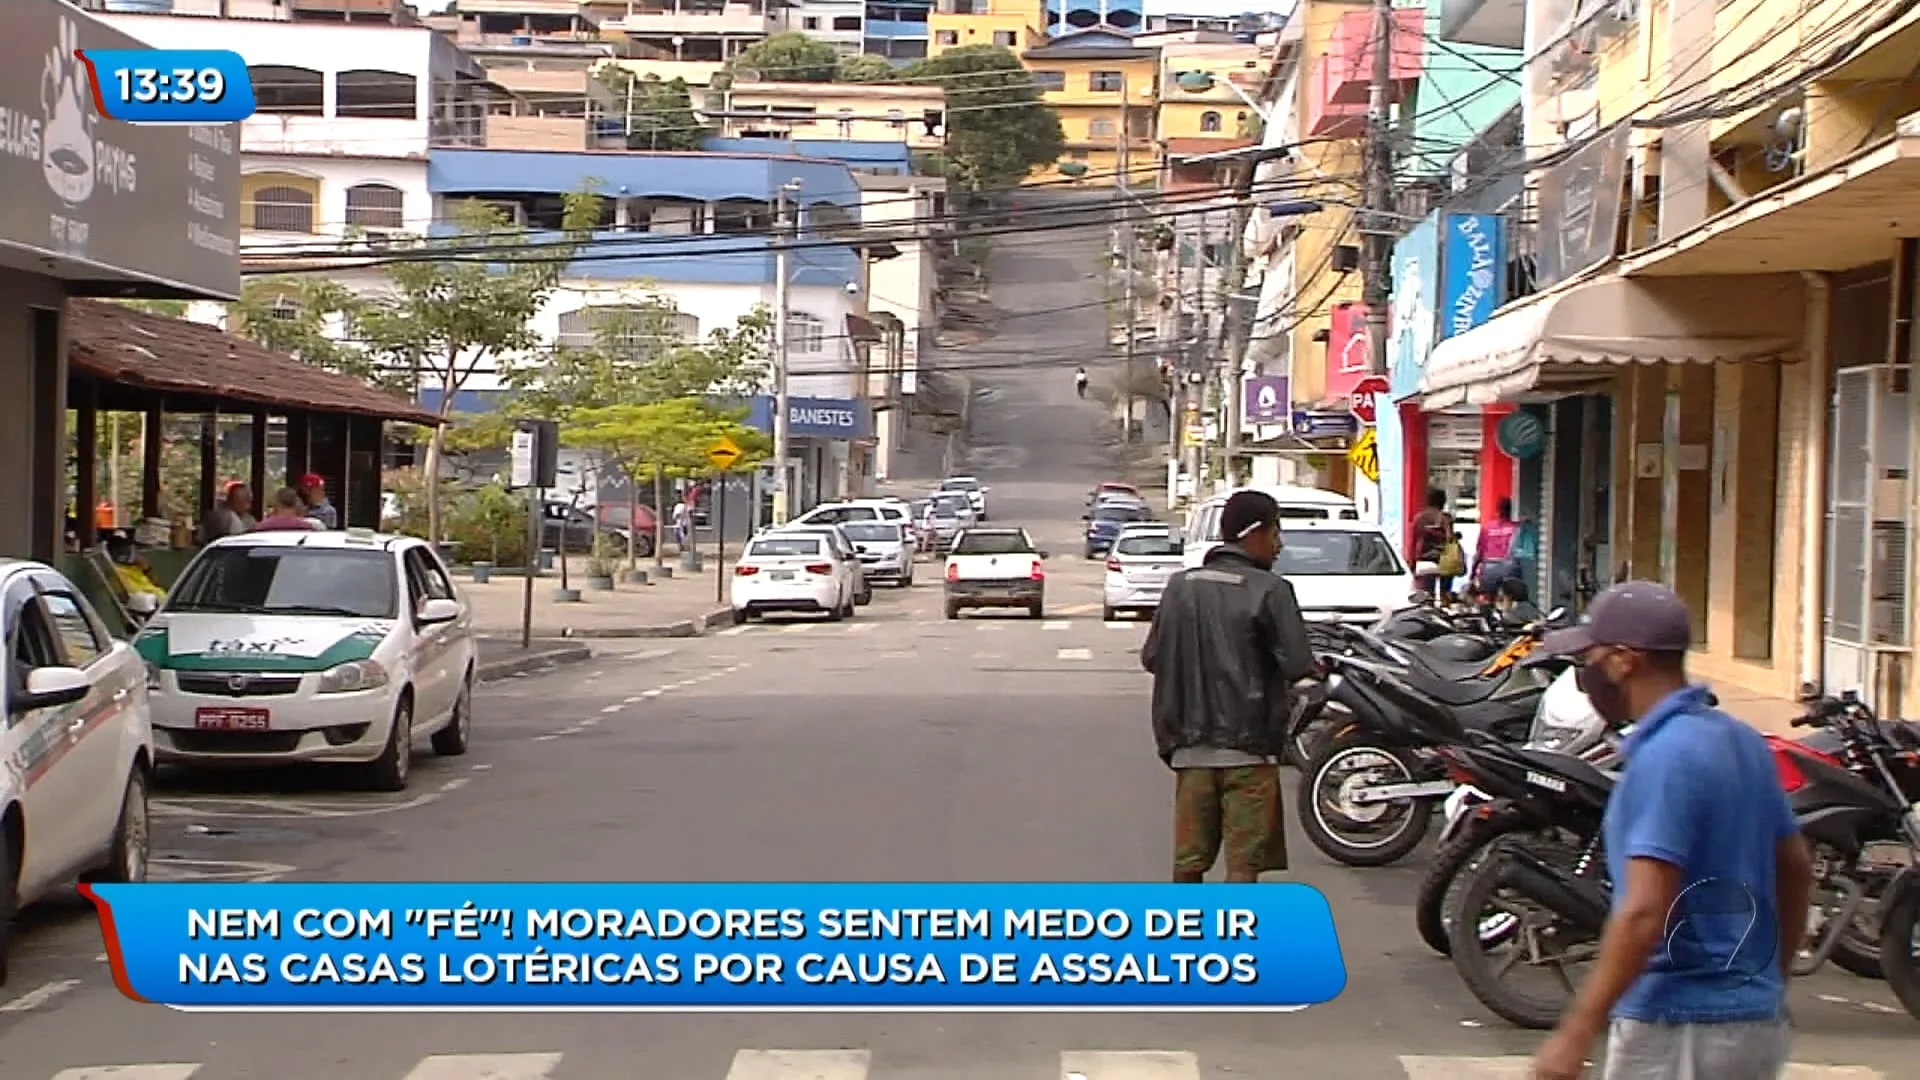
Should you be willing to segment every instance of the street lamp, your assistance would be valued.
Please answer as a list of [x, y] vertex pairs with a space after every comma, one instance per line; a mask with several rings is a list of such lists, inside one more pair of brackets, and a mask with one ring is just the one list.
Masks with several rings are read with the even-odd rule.
[[1208, 93], [1223, 85], [1254, 111], [1264, 125], [1270, 123], [1269, 110], [1229, 79], [1225, 80], [1219, 79], [1211, 72], [1195, 70], [1177, 73], [1174, 77], [1176, 84], [1185, 92], [1197, 94]]

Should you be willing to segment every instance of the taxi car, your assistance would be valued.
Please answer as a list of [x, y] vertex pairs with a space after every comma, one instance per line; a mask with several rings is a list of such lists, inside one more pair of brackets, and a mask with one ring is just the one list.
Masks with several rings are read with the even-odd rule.
[[147, 666], [159, 763], [258, 765], [304, 762], [358, 765], [370, 787], [396, 792], [408, 785], [415, 739], [427, 735], [436, 754], [463, 755], [469, 743], [477, 651], [470, 610], [435, 551], [420, 539], [353, 531], [257, 532], [219, 539], [196, 556], [134, 642]]
[[0, 773], [0, 964], [0, 983], [5, 980], [5, 935], [16, 910], [45, 897], [77, 876], [101, 882], [136, 883], [146, 880], [150, 854], [148, 798], [153, 752], [147, 685], [138, 656], [129, 644], [115, 639], [95, 608], [69, 579], [48, 565], [0, 558], [0, 610], [10, 664], [0, 690], [7, 721], [0, 742], [5, 767]]

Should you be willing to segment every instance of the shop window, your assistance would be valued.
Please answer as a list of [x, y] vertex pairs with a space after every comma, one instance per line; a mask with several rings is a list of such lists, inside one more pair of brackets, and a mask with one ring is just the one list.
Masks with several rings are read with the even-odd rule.
[[273, 65], [250, 66], [248, 72], [254, 91], [256, 112], [318, 116], [324, 114], [324, 75], [319, 71], [305, 68]]
[[802, 312], [789, 311], [787, 319], [787, 343], [789, 353], [806, 354], [817, 354], [823, 351], [825, 343], [824, 323], [815, 316]]
[[1222, 115], [1218, 112], [1209, 110], [1202, 114], [1200, 120], [1200, 128], [1203, 133], [1218, 133], [1222, 131]]
[[370, 230], [395, 231], [404, 228], [404, 193], [396, 187], [379, 183], [365, 183], [350, 187], [346, 193], [346, 225]]
[[396, 119], [416, 119], [418, 115], [418, 83], [415, 77], [403, 73], [378, 70], [353, 70], [340, 72], [336, 77], [335, 116], [354, 117]]

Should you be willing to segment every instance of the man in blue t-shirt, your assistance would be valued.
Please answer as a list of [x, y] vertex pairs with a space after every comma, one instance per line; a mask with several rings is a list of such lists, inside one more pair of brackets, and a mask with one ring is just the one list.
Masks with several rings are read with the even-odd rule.
[[1806, 930], [1811, 863], [1766, 744], [1757, 732], [1712, 707], [1709, 690], [1688, 683], [1683, 660], [1693, 640], [1688, 610], [1671, 590], [1650, 582], [1630, 581], [1598, 595], [1582, 625], [1547, 635], [1543, 649], [1576, 659], [1580, 687], [1606, 722], [1636, 725], [1622, 750], [1627, 764], [1607, 807], [1603, 838], [1615, 897], [1594, 970], [1535, 1061], [1538, 1080], [1573, 1080], [1583, 1074], [1585, 1056], [1603, 1030], [1607, 1029], [1606, 1080], [1767, 1080], [1782, 1073], [1790, 1040], [1785, 1004], [1788, 971]]

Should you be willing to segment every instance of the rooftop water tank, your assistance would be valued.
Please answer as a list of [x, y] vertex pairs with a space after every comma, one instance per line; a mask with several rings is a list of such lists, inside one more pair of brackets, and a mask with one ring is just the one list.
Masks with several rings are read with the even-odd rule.
[[109, 13], [159, 14], [172, 12], [174, 8], [174, 0], [102, 0], [102, 9]]

